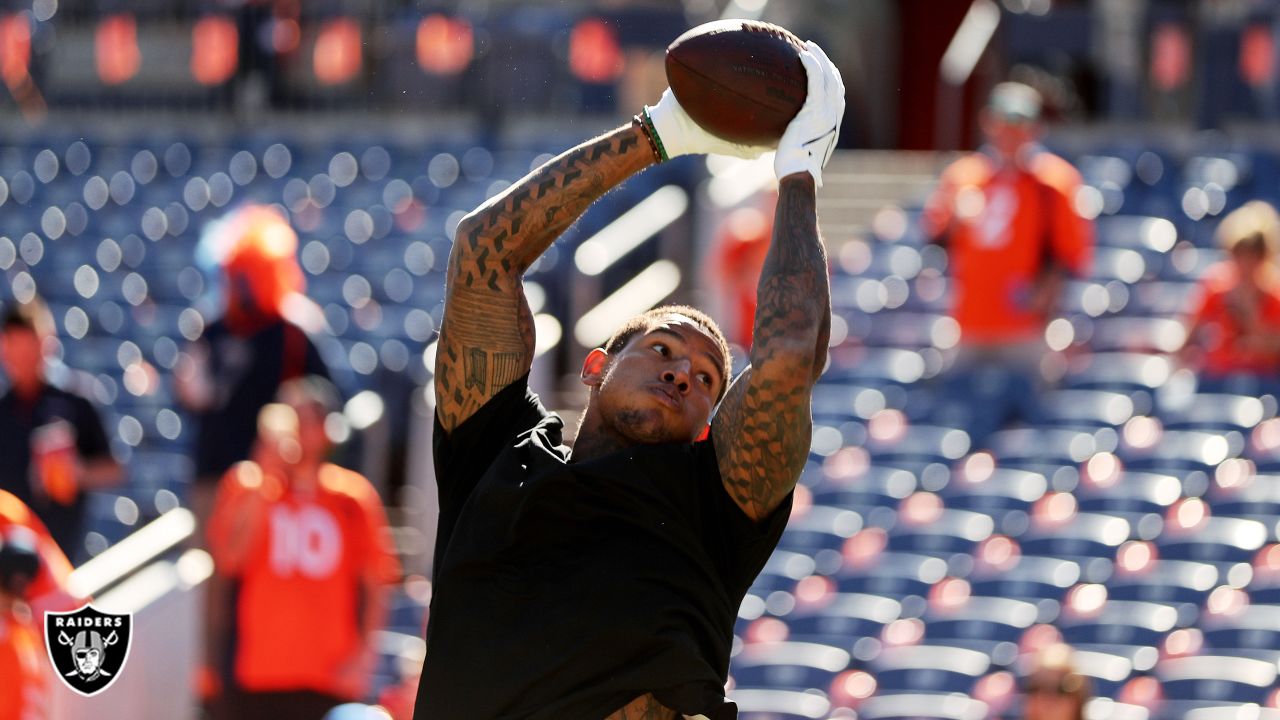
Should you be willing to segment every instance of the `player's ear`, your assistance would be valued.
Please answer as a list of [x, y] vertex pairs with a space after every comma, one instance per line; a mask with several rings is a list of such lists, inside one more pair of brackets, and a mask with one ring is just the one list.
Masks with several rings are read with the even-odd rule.
[[598, 386], [603, 378], [609, 359], [607, 352], [600, 348], [595, 348], [589, 352], [584, 360], [581, 374], [582, 384], [592, 387]]

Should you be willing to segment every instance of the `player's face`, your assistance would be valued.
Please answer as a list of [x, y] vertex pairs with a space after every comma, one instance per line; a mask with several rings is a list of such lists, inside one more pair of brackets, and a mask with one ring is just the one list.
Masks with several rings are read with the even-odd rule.
[[1260, 269], [1266, 265], [1267, 257], [1264, 245], [1242, 242], [1233, 247], [1230, 254], [1233, 262], [1236, 264], [1239, 277], [1246, 281], [1256, 280]]
[[322, 404], [312, 401], [304, 401], [296, 403], [291, 403], [298, 417], [298, 437], [303, 457], [312, 460], [321, 459], [327, 454], [330, 448], [330, 443], [325, 428], [326, 413]]
[[43, 361], [40, 338], [36, 333], [22, 327], [16, 327], [0, 332], [0, 360], [6, 375], [15, 386], [26, 387], [38, 384]]
[[1006, 117], [990, 112], [983, 117], [983, 129], [989, 141], [1002, 156], [1013, 157], [1026, 145], [1035, 141], [1038, 135], [1038, 124], [1031, 120]]
[[598, 403], [603, 422], [611, 432], [637, 443], [688, 442], [696, 439], [708, 422], [723, 382], [720, 350], [714, 340], [691, 319], [673, 314], [633, 337], [608, 363], [599, 387]]
[[77, 651], [76, 656], [77, 667], [80, 673], [84, 675], [91, 675], [96, 671], [100, 661], [100, 652], [94, 648]]

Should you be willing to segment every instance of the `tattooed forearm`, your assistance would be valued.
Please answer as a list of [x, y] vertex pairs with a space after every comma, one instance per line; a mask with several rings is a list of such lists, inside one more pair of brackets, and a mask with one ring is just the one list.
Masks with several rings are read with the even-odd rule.
[[524, 295], [521, 276], [561, 233], [579, 217], [595, 199], [655, 160], [646, 140], [637, 127], [623, 127], [559, 155], [465, 217], [458, 226], [446, 276], [446, 305], [437, 346], [435, 382], [438, 417], [445, 429], [452, 430], [498, 392], [530, 369], [535, 345], [533, 317]]
[[465, 217], [458, 227], [453, 254], [459, 261], [455, 279], [466, 283], [493, 286], [499, 280], [498, 273], [523, 273], [558, 236], [582, 214], [593, 201], [631, 175], [653, 163], [653, 156], [639, 128], [628, 125], [563, 153], [545, 164]]
[[830, 322], [830, 293], [825, 250], [819, 238], [816, 213], [816, 195], [811, 175], [790, 175], [782, 181], [776, 213], [773, 239], [763, 266], [757, 292], [758, 298], [753, 334], [752, 365], [757, 367], [779, 352], [790, 353], [797, 341], [812, 349], [813, 367], [809, 373], [815, 378], [822, 368]]
[[830, 322], [830, 294], [825, 253], [817, 231], [815, 190], [811, 177], [807, 175], [785, 177], [780, 186], [773, 238], [760, 279], [750, 368], [731, 387], [713, 424], [718, 463], [726, 490], [751, 518], [762, 519], [773, 511], [794, 486], [809, 451], [811, 431], [810, 394], [825, 362]]
[[662, 705], [650, 693], [636, 699], [624, 707], [608, 716], [605, 720], [674, 720], [678, 719], [678, 714]]

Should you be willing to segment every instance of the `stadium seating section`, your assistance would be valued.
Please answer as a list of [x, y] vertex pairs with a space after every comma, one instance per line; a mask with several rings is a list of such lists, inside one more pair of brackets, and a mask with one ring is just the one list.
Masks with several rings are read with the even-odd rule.
[[[1052, 636], [1073, 643], [1097, 693], [1090, 718], [1240, 717], [1229, 708], [1249, 703], [1275, 708], [1280, 640], [1280, 429], [1274, 388], [1246, 380], [1196, 384], [1169, 356], [1181, 344], [1181, 314], [1204, 267], [1221, 257], [1211, 238], [1215, 220], [1244, 200], [1280, 194], [1280, 157], [1244, 150], [1180, 153], [1121, 146], [1075, 156], [1089, 186], [1078, 201], [1097, 215], [1098, 258], [1090, 277], [1073, 282], [1048, 339], [1061, 357], [1059, 382], [1034, 420], [986, 433], [980, 412], [943, 421], [927, 413], [948, 390], [936, 380], [955, 346], [943, 255], [924, 245], [911, 207], [901, 236], [845, 239], [833, 257], [834, 325], [831, 365], [815, 393], [812, 453], [798, 487], [794, 519], [740, 610], [730, 682], [745, 719], [1016, 717], [1016, 681], [1029, 647]], [[247, 135], [220, 139], [139, 136], [128, 142], [82, 137], [29, 137], [0, 151], [0, 301], [36, 286], [55, 310], [66, 365], [92, 373], [116, 451], [130, 467], [125, 488], [95, 496], [85, 553], [97, 554], [144, 522], [187, 499], [190, 420], [175, 403], [170, 374], [185, 338], [194, 338], [214, 311], [216, 274], [198, 252], [204, 226], [245, 200], [281, 204], [297, 226], [310, 294], [322, 307], [336, 339], [325, 347], [348, 393], [407, 377], [419, 385], [430, 378], [421, 358], [438, 325], [450, 232], [464, 212], [528, 171], [554, 142], [497, 148], [469, 135], [416, 142], [371, 137], [307, 145], [276, 137]], [[542, 309], [565, 318], [570, 263], [565, 251], [663, 183], [694, 184], [694, 165], [678, 164], [648, 174], [602, 201], [529, 276]], [[420, 635], [424, 595], [420, 586], [398, 592], [389, 629]], [[998, 375], [972, 378], [971, 388], [1004, 399], [1019, 388]], [[396, 681], [404, 671], [390, 654], [378, 670], [379, 687]]]

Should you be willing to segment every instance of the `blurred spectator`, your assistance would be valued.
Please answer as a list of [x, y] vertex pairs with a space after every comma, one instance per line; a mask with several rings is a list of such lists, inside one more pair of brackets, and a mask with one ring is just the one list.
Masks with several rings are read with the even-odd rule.
[[751, 347], [759, 278], [772, 236], [776, 192], [761, 194], [749, 204], [735, 209], [724, 218], [714, 245], [714, 256], [710, 264], [713, 272], [710, 279], [717, 287], [722, 305], [721, 314], [729, 320], [724, 323], [730, 342], [745, 348]]
[[1025, 678], [1023, 686], [1023, 720], [1083, 720], [1085, 707], [1091, 695], [1090, 683], [1087, 677], [1077, 672], [1074, 666], [1071, 647], [1060, 643], [1047, 646], [1036, 654], [1032, 668]]
[[1208, 269], [1200, 282], [1198, 299], [1187, 321], [1187, 341], [1182, 353], [1183, 361], [1199, 368], [1201, 375], [1200, 386], [1203, 391], [1234, 391], [1257, 394], [1267, 387], [1275, 388], [1280, 377], [1280, 271], [1275, 262], [1280, 243], [1280, 217], [1274, 207], [1264, 201], [1251, 201], [1226, 216], [1216, 229], [1216, 240], [1227, 252], [1229, 258]]
[[76, 374], [68, 373], [54, 381], [47, 372], [49, 354], [55, 345], [53, 318], [41, 300], [9, 306], [0, 320], [0, 361], [10, 386], [0, 401], [0, 489], [7, 490], [32, 509], [43, 522], [65, 554], [75, 561], [83, 548], [85, 492], [117, 485], [122, 480], [122, 468], [111, 456], [107, 437], [100, 415], [78, 386], [82, 384]]
[[47, 655], [44, 649], [39, 625], [31, 609], [24, 601], [30, 585], [41, 572], [40, 552], [37, 547], [35, 533], [19, 532], [24, 528], [14, 528], [7, 532], [0, 531], [0, 680], [0, 720], [40, 720], [47, 717], [50, 686]]
[[0, 538], [12, 531], [31, 538], [40, 560], [39, 570], [26, 587], [23, 599], [32, 609], [37, 617], [42, 617], [44, 611], [68, 611], [79, 607], [85, 599], [73, 596], [67, 587], [72, 567], [66, 556], [43, 524], [19, 498], [0, 489]]
[[958, 159], [943, 172], [937, 189], [926, 205], [923, 222], [928, 237], [946, 249], [954, 291], [953, 314], [961, 331], [958, 355], [944, 385], [940, 421], [957, 424], [970, 432], [975, 442], [1012, 419], [1032, 420], [1036, 414], [1034, 399], [1042, 383], [1041, 364], [1046, 348], [1042, 333], [1058, 302], [1066, 277], [1085, 273], [1092, 257], [1093, 226], [1076, 211], [1073, 201], [1082, 179], [1076, 168], [1039, 145], [1041, 97], [1033, 88], [1017, 83], [997, 84], [979, 120], [988, 143], [981, 150]]
[[221, 481], [208, 530], [208, 543], [215, 562], [215, 577], [233, 589], [234, 628], [216, 614], [223, 604], [211, 601], [211, 638], [225, 629], [233, 638], [234, 654], [224, 655], [222, 643], [210, 642], [208, 661], [213, 669], [224, 663], [231, 679], [214, 716], [248, 720], [313, 720], [342, 703], [365, 699], [376, 659], [375, 632], [383, 626], [388, 605], [387, 586], [399, 579], [400, 570], [380, 498], [366, 478], [325, 461], [333, 446], [328, 434], [338, 411], [338, 396], [329, 381], [313, 376], [289, 381], [280, 387], [279, 402], [266, 405], [259, 415], [259, 434], [252, 460], [234, 465]]
[[261, 408], [273, 399], [281, 382], [306, 375], [331, 376], [312, 336], [325, 328], [319, 309], [302, 295], [306, 282], [296, 259], [297, 236], [284, 218], [273, 208], [249, 205], [237, 211], [215, 232], [214, 245], [223, 245], [221, 260], [226, 298], [224, 316], [206, 326], [201, 337], [187, 347], [174, 374], [178, 400], [197, 417], [199, 428], [195, 445], [196, 484], [191, 505], [201, 523], [208, 517], [215, 483], [233, 464], [248, 458], [255, 435], [255, 420]]

